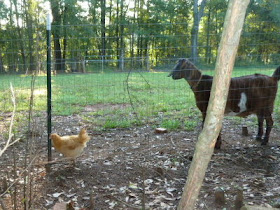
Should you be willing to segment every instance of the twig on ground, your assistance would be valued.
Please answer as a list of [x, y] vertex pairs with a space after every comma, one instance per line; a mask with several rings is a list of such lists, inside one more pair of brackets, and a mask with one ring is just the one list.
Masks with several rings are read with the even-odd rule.
[[137, 113], [134, 106], [131, 95], [129, 87], [129, 78], [131, 73], [131, 69], [128, 73], [126, 80], [123, 82], [126, 83], [126, 88], [128, 95], [131, 107], [132, 107], [133, 112], [135, 115], [138, 121], [140, 121]]
[[50, 164], [56, 163], [63, 162], [66, 160], [66, 161], [69, 160], [73, 160], [73, 158], [68, 157], [64, 157], [66, 158], [63, 158], [55, 160], [42, 162], [41, 162], [33, 165], [38, 166]]
[[32, 166], [33, 166], [33, 162], [35, 161], [38, 156], [37, 154], [36, 154], [33, 159], [32, 159], [27, 167], [28, 168], [26, 168], [21, 172], [10, 186], [1, 194], [0, 193], [0, 198], [8, 192], [13, 186], [14, 185], [22, 178], [23, 174], [25, 174], [26, 171]]
[[14, 121], [15, 114], [16, 110], [16, 103], [14, 91], [12, 84], [10, 82], [11, 98], [13, 105], [13, 109], [11, 119], [9, 130], [9, 134], [8, 139], [4, 147], [0, 151], [0, 158], [3, 154], [8, 148], [9, 147], [18, 141], [20, 140], [18, 139], [17, 139], [12, 142], [11, 142], [14, 135], [12, 132]]
[[[14, 209], [17, 209], [17, 185], [14, 184], [15, 182], [10, 186], [14, 186], [13, 192], [12, 195], [13, 195], [12, 197], [12, 201]], [[17, 170], [16, 159], [16, 155], [14, 149], [13, 150], [13, 179], [16, 180], [17, 180]], [[8, 188], [9, 190], [9, 187]]]
[[146, 170], [143, 166], [142, 169], [142, 209], [145, 210], [146, 203], [146, 199], [144, 198], [146, 198], [145, 187], [145, 170]]
[[123, 201], [112, 195], [107, 195], [109, 196], [116, 200], [117, 201], [131, 208], [136, 209], [143, 209], [139, 206], [135, 206], [127, 203]]
[[172, 144], [175, 148], [177, 147], [173, 140], [172, 136], [170, 139]]
[[[129, 85], [129, 78], [131, 74], [132, 70], [130, 69], [127, 75], [127, 77], [125, 81], [124, 80], [124, 84], [127, 84], [123, 86], [127, 87], [126, 88], [128, 95], [131, 107], [132, 107], [133, 112], [139, 122], [140, 120], [140, 119], [135, 109], [134, 104], [132, 100], [132, 98]], [[139, 70], [138, 72], [140, 75], [144, 80], [148, 86], [150, 89], [151, 87], [151, 85], [149, 83], [141, 73]]]

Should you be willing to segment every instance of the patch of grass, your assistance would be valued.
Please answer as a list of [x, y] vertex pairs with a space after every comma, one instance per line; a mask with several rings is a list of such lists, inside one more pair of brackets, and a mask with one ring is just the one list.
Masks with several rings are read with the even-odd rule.
[[[184, 128], [188, 130], [193, 130], [196, 126], [197, 122], [201, 122], [201, 115], [195, 104], [194, 95], [185, 80], [179, 80], [175, 81], [168, 77], [168, 72], [131, 72], [128, 79], [128, 83], [126, 83], [128, 74], [123, 72], [106, 72], [108, 73], [74, 74], [65, 74], [57, 75], [52, 77], [52, 94], [53, 116], [57, 115], [66, 116], [76, 114], [81, 114], [85, 116], [89, 122], [102, 127], [128, 127], [136, 125], [131, 118], [136, 119], [135, 114], [144, 123], [149, 123], [158, 124], [161, 122], [169, 129], [175, 129]], [[9, 112], [12, 110], [12, 104], [10, 98], [9, 84], [12, 83], [14, 87], [16, 95], [17, 111], [27, 111], [29, 107], [31, 76], [11, 75], [1, 75], [0, 80], [0, 111]], [[39, 111], [45, 111], [47, 102], [46, 80], [46, 76], [36, 76], [34, 99], [34, 110]], [[256, 73], [256, 72], [271, 75], [274, 69], [236, 68], [233, 73], [233, 76], [241, 76]], [[277, 99], [275, 103], [275, 115], [280, 116], [279, 110], [276, 108], [280, 106], [280, 100]], [[99, 105], [97, 110], [91, 110], [86, 113], [85, 108], [88, 106], [94, 106]], [[213, 75], [214, 71], [207, 70], [202, 73]], [[127, 106], [115, 106], [120, 104], [124, 104]], [[90, 118], [97, 118], [93, 120]]]
[[53, 111], [55, 113], [59, 113], [60, 116], [67, 116], [75, 114], [78, 114], [83, 110], [82, 107], [75, 105], [69, 105], [66, 107], [60, 104], [56, 105], [58, 106], [54, 106]]
[[198, 123], [198, 121], [197, 121], [193, 119], [194, 120], [188, 120], [184, 122], [184, 128], [188, 131], [192, 131], [197, 127]]
[[169, 130], [177, 130], [181, 127], [181, 123], [180, 121], [175, 119], [176, 120], [163, 120], [160, 126]]
[[132, 121], [123, 119], [124, 120], [111, 119], [109, 119], [105, 121], [104, 126], [103, 124], [104, 129], [122, 128], [127, 128], [132, 127], [133, 123]]

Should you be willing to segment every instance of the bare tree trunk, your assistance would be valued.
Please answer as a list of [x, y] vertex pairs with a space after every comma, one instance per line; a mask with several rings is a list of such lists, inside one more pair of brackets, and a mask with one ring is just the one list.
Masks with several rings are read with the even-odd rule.
[[23, 69], [19, 69], [21, 70], [19, 71], [26, 72], [26, 55], [25, 48], [23, 40], [24, 39], [22, 30], [21, 29], [19, 21], [20, 21], [20, 16], [19, 16], [17, 0], [13, 0], [14, 8], [15, 6], [16, 18], [17, 29], [18, 37], [19, 41], [18, 41], [20, 48], [20, 52], [22, 59], [23, 65]]
[[60, 42], [61, 38], [61, 35], [59, 27], [61, 24], [61, 18], [62, 20], [60, 9], [60, 4], [59, 0], [52, 0], [54, 1], [50, 1], [52, 14], [53, 16], [53, 21], [52, 25], [56, 27], [52, 27], [53, 40], [54, 44], [54, 48], [55, 66], [55, 70], [60, 73], [61, 73], [65, 72], [64, 65], [65, 60], [64, 62], [62, 55], [62, 51]]
[[0, 74], [5, 72], [5, 69], [3, 64], [3, 60], [1, 50], [0, 48]]
[[117, 24], [115, 33], [116, 35], [116, 45], [117, 53], [118, 67], [120, 68], [121, 65], [120, 64], [121, 53], [120, 52], [121, 45], [120, 44], [120, 35], [119, 31], [121, 23], [120, 18], [121, 20], [119, 13], [120, 13], [120, 9], [119, 2], [121, 0], [117, 0], [116, 5], [116, 16]]
[[230, 82], [231, 74], [234, 64], [236, 54], [244, 21], [246, 10], [250, 0], [230, 0], [229, 3], [227, 13], [225, 19], [224, 28], [219, 48], [215, 70], [215, 74], [211, 91], [211, 94], [207, 111], [207, 114], [203, 129], [198, 139], [196, 146], [193, 160], [189, 170], [187, 182], [186, 182], [181, 200], [177, 209], [194, 209], [195, 205], [205, 174], [209, 162], [213, 153], [216, 140], [221, 129], [222, 123]]
[[191, 46], [192, 54], [191, 52], [192, 61], [195, 65], [197, 63], [198, 59], [198, 39], [199, 27], [200, 21], [204, 14], [204, 9], [206, 4], [206, 0], [203, 0], [200, 5], [200, 7], [198, 7], [198, 0], [194, 0], [193, 11], [193, 21], [194, 21], [191, 33], [192, 37], [191, 38]]
[[106, 34], [105, 30], [106, 30], [105, 26], [106, 22], [105, 23], [106, 11], [106, 0], [101, 0], [101, 46], [102, 52], [101, 50], [101, 55], [105, 60], [106, 52]]
[[35, 71], [36, 71], [37, 67], [36, 65], [37, 63], [35, 55], [33, 51], [34, 43], [33, 34], [33, 23], [35, 18], [32, 15], [33, 10], [32, 12], [31, 4], [32, 2], [29, 0], [23, 0], [23, 1], [25, 8], [25, 16], [27, 28], [28, 41], [29, 57], [29, 68], [26, 68], [27, 72], [25, 73], [27, 74], [29, 70], [30, 72], [31, 73]]
[[131, 38], [130, 53], [131, 62], [130, 66], [131, 64], [130, 68], [133, 69], [134, 69], [134, 51], [135, 35], [134, 37], [135, 30], [136, 20], [136, 16], [137, 10], [136, 12], [137, 4], [137, 0], [134, 0], [133, 18], [132, 30], [131, 34]]
[[[62, 43], [63, 43], [62, 60], [63, 60], [62, 65], [62, 69], [67, 70], [66, 67], [66, 56], [68, 44], [67, 31], [67, 27], [63, 27], [63, 38]], [[67, 14], [69, 10], [68, 7], [69, 9], [69, 3], [65, 3], [63, 15], [63, 25], [66, 25], [70, 23], [70, 20], [69, 22], [68, 17], [69, 15]]]
[[120, 11], [120, 32], [119, 36], [120, 42], [120, 52], [119, 69], [122, 71], [124, 71], [124, 61], [125, 51], [124, 47], [125, 49], [124, 38], [124, 26], [125, 22], [124, 24], [125, 17], [124, 6], [124, 2], [125, 1], [121, 0]]
[[210, 64], [211, 62], [211, 50], [210, 35], [210, 29], [211, 13], [211, 8], [209, 8], [207, 19], [207, 30], [206, 34], [207, 32], [206, 45], [205, 61], [205, 63]]

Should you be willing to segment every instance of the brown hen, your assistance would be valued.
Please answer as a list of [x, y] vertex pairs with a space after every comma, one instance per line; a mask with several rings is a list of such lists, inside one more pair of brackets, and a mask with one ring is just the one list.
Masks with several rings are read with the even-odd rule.
[[90, 139], [87, 133], [86, 129], [83, 128], [78, 135], [63, 136], [59, 136], [57, 133], [51, 134], [50, 138], [52, 141], [54, 147], [58, 152], [62, 153], [65, 157], [69, 157], [70, 158], [74, 161], [76, 157], [78, 157], [83, 151], [87, 144], [87, 143]]

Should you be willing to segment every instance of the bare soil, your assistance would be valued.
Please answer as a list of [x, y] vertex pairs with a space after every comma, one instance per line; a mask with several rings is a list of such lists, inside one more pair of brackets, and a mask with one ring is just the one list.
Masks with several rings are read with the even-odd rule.
[[[98, 131], [83, 122], [80, 117], [77, 115], [69, 117], [53, 117], [55, 132], [61, 135], [67, 135], [78, 132], [80, 128], [86, 126], [91, 139], [82, 156], [77, 159], [75, 166], [69, 160], [59, 161], [51, 165], [51, 171], [47, 173], [45, 165], [47, 158], [47, 140], [44, 122], [36, 122], [38, 131], [33, 131], [34, 147], [33, 153], [29, 156], [28, 163], [36, 156], [30, 171], [32, 179], [32, 190], [30, 198], [32, 198], [32, 209], [63, 209], [67, 203], [69, 209], [176, 209], [185, 183], [189, 167], [191, 163], [196, 140], [200, 130], [200, 126], [194, 131], [171, 131], [161, 134], [157, 134], [154, 127], [148, 126], [125, 129], [116, 129], [104, 131]], [[265, 206], [269, 207], [275, 205], [280, 198], [280, 176], [279, 172], [280, 148], [279, 129], [274, 128], [268, 146], [262, 146], [254, 139], [256, 127], [249, 127], [249, 136], [242, 136], [241, 125], [233, 123], [231, 119], [226, 119], [223, 125], [223, 142], [221, 150], [216, 150], [209, 165], [197, 205], [197, 209], [234, 209], [237, 192], [241, 188], [244, 199], [244, 204]], [[9, 149], [0, 159], [0, 194], [7, 191], [1, 198], [4, 204], [8, 209], [12, 209], [12, 202], [15, 191], [19, 202], [18, 209], [23, 209], [23, 190], [24, 183], [23, 174], [26, 140], [24, 140]], [[215, 200], [215, 194], [218, 190], [224, 192], [225, 198], [225, 204], [218, 204]], [[64, 158], [54, 150], [52, 160], [60, 160]], [[11, 188], [7, 189], [16, 179], [17, 181]]]

